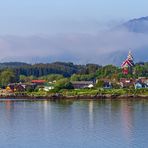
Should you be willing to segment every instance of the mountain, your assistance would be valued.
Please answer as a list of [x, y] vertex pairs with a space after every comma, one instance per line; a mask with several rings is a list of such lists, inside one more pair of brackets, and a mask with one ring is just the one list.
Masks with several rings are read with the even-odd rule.
[[116, 38], [116, 43], [118, 46], [118, 42], [122, 41], [121, 42], [118, 48], [119, 48], [118, 50], [116, 49], [115, 51], [108, 54], [106, 56], [104, 59], [108, 59], [108, 62], [118, 65], [121, 65], [123, 60], [127, 57], [128, 51], [131, 50], [133, 54], [135, 62], [146, 61], [144, 62], [148, 61], [148, 16], [144, 17], [132, 19], [118, 26], [113, 29], [113, 39], [116, 32], [117, 31], [118, 38]]
[[122, 27], [125, 27], [128, 31], [138, 33], [148, 33], [148, 16], [145, 17], [144, 17], [133, 19], [128, 21], [123, 24], [122, 23]]

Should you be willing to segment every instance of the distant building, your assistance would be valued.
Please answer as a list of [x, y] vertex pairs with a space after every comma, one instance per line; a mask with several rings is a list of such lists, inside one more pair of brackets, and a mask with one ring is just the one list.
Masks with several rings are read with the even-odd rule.
[[122, 78], [120, 80], [120, 84], [121, 88], [126, 88], [135, 86], [134, 85], [136, 80], [131, 78], [132, 79]]
[[132, 69], [134, 65], [133, 58], [131, 51], [129, 51], [127, 58], [122, 64], [121, 67], [124, 75], [125, 74], [132, 74], [133, 70]]
[[36, 86], [35, 84], [29, 84], [15, 83], [11, 83], [7, 85], [9, 86], [5, 87], [7, 88], [5, 89], [9, 91], [10, 89], [12, 92], [19, 91], [17, 92], [22, 92], [28, 90], [33, 90], [37, 87]]
[[136, 82], [135, 85], [135, 89], [137, 89], [142, 88], [142, 84], [140, 82]]
[[107, 81], [105, 81], [103, 85], [103, 88], [107, 89], [111, 89], [112, 87], [112, 86], [111, 82]]
[[92, 81], [73, 81], [71, 82], [75, 90], [76, 89], [86, 88], [90, 88], [94, 87], [94, 82]]
[[135, 85], [135, 89], [142, 88], [148, 88], [148, 79], [144, 77], [140, 77], [136, 82]]
[[95, 85], [92, 84], [88, 85], [88, 89], [89, 87], [90, 89], [94, 87], [94, 86]]
[[33, 84], [40, 85], [44, 85], [46, 81], [44, 80], [32, 80], [31, 83]]
[[48, 92], [49, 91], [54, 89], [54, 86], [44, 86], [43, 90]]
[[139, 77], [138, 79], [139, 81], [148, 85], [148, 78], [144, 77]]
[[14, 92], [14, 91], [18, 91], [21, 92], [25, 91], [25, 88], [22, 84], [18, 83], [12, 83], [8, 84], [8, 86], [6, 88], [6, 90], [10, 90]]

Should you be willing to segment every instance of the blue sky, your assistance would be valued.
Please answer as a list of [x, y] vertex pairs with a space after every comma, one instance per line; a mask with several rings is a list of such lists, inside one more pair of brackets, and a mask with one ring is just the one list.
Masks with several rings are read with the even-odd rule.
[[93, 32], [98, 30], [99, 26], [103, 26], [111, 22], [125, 21], [132, 18], [135, 18], [147, 15], [147, 11], [148, 1], [144, 0], [115, 0], [0, 0], [0, 17], [1, 21], [0, 26], [0, 30], [1, 34], [10, 34], [21, 35], [45, 33], [50, 34], [48, 33], [73, 32], [81, 32], [79, 31], [88, 32]]
[[[148, 15], [148, 1], [144, 0], [81, 0], [0, 0], [0, 51], [4, 51], [0, 55], [0, 61], [16, 61], [39, 62], [46, 61], [44, 62], [63, 61], [70, 61], [80, 63], [96, 62], [95, 63], [105, 64], [107, 60], [104, 58], [112, 53], [132, 49], [139, 49], [144, 46], [148, 46], [147, 43], [148, 36], [133, 34], [123, 31], [117, 32], [105, 31], [115, 26], [134, 18], [144, 17]], [[117, 60], [119, 60], [120, 56], [118, 56]], [[116, 62], [116, 58], [113, 60]]]

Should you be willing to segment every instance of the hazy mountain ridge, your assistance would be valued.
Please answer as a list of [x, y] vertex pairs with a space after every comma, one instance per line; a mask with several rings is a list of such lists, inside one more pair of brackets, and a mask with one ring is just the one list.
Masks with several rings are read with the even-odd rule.
[[148, 16], [144, 17], [143, 17], [130, 20], [126, 22], [121, 26], [124, 27], [127, 29], [129, 30], [127, 31], [129, 31], [137, 33], [148, 33]]
[[18, 61], [30, 63], [51, 63], [55, 61], [72, 62], [78, 64], [95, 63], [101, 65], [111, 64], [120, 65], [127, 56], [129, 50], [131, 50], [134, 56], [135, 62], [144, 61], [148, 61], [148, 17], [141, 17], [143, 18], [133, 19], [128, 21], [117, 27], [112, 30], [103, 30], [99, 32], [91, 33], [70, 33], [51, 35], [39, 35], [20, 37], [22, 36], [0, 36], [0, 50], [5, 51], [0, 54], [0, 62], [5, 62]]
[[146, 61], [144, 62], [148, 61], [148, 16], [147, 16], [145, 17], [144, 17], [132, 19], [126, 22], [121, 25], [117, 26], [118, 27], [113, 30], [118, 30], [119, 32], [121, 31], [123, 33], [127, 33], [127, 40], [125, 37], [125, 45], [128, 40], [128, 38], [131, 39], [131, 43], [134, 44], [128, 47], [128, 48], [124, 50], [120, 50], [113, 52], [108, 55], [106, 55], [106, 58], [108, 58], [110, 62], [115, 64], [120, 65], [122, 62], [127, 56], [129, 50], [131, 50], [133, 54], [135, 62]]

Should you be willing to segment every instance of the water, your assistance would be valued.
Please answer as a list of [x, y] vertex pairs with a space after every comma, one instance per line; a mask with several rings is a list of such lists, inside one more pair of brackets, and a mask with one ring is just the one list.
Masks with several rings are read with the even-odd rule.
[[119, 100], [113, 101], [109, 100], [97, 101], [64, 101], [60, 102], [42, 101], [9, 101], [11, 100], [4, 101], [0, 100], [0, 148], [67, 148], [148, 148], [148, 100]]

